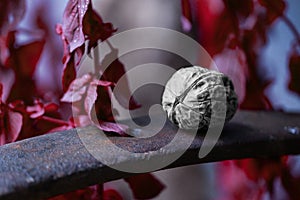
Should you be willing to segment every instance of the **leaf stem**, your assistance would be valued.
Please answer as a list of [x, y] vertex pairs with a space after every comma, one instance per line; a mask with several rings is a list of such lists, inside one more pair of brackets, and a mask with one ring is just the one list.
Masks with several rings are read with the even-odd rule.
[[107, 41], [106, 39], [106, 42], [111, 49], [115, 49], [114, 48], [108, 39]]
[[99, 53], [99, 49], [97, 44], [93, 50], [93, 54], [94, 60], [93, 59], [94, 63], [94, 73], [97, 73], [97, 69], [98, 69], [100, 64], [99, 61], [100, 58]]
[[299, 45], [300, 45], [300, 35], [297, 29], [290, 19], [285, 15], [282, 15], [281, 17], [282, 19], [285, 23], [290, 29], [296, 40]]
[[104, 191], [104, 184], [98, 184], [98, 190], [100, 199], [98, 200], [104, 200], [104, 195], [103, 197]]
[[58, 119], [46, 116], [42, 116], [41, 118], [47, 121], [58, 124], [63, 126], [64, 124], [65, 126], [69, 125], [69, 123], [65, 121]]

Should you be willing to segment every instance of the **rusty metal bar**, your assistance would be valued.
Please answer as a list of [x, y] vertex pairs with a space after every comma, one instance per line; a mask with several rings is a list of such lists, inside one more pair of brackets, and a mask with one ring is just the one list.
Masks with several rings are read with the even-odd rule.
[[[75, 128], [67, 131], [59, 132], [29, 139], [6, 145], [0, 147], [0, 199], [38, 199], [50, 197], [55, 195], [74, 190], [90, 185], [96, 184], [131, 176], [132, 174], [119, 171], [106, 166], [96, 159], [87, 151]], [[198, 153], [203, 141], [205, 134], [201, 134], [197, 135], [192, 144], [185, 153], [181, 157], [166, 168], [171, 168], [188, 165], [233, 159], [261, 157], [268, 157], [284, 155], [300, 154], [300, 114], [292, 114], [276, 112], [261, 112], [239, 111], [230, 123], [224, 127], [221, 137], [212, 151], [203, 159], [198, 159]], [[171, 123], [167, 123], [164, 129], [158, 134], [152, 137], [143, 139], [124, 137], [108, 137], [112, 142], [120, 147], [133, 152], [147, 153], [156, 150], [167, 144], [173, 139], [176, 128]], [[86, 133], [86, 138], [92, 142], [98, 131], [95, 127], [88, 127], [80, 130]], [[127, 160], [133, 164], [137, 164], [142, 161], [147, 161], [145, 156], [132, 160]], [[118, 158], [117, 152], [102, 152], [108, 155], [112, 158]], [[142, 117], [136, 120], [142, 123], [147, 119]], [[105, 141], [97, 141], [97, 144], [108, 145]], [[183, 150], [174, 146], [174, 152]], [[118, 159], [114, 162], [118, 166]], [[163, 152], [160, 156], [164, 158]]]

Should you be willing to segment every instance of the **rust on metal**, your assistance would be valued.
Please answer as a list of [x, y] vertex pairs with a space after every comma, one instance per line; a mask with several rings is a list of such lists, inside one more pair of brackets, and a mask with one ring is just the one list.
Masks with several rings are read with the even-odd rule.
[[[76, 129], [66, 131], [53, 133], [5, 145], [0, 147], [0, 199], [42, 199], [66, 192], [74, 190], [98, 183], [102, 183], [134, 175], [113, 169], [103, 164], [92, 156], [83, 144]], [[198, 153], [206, 133], [199, 133], [194, 140], [192, 144], [184, 154], [177, 160], [165, 168], [171, 168], [188, 165], [233, 159], [280, 156], [285, 155], [300, 154], [300, 135], [299, 131], [300, 123], [300, 114], [290, 114], [278, 112], [259, 112], [239, 111], [230, 123], [226, 124], [219, 140], [211, 152], [203, 159], [198, 159]], [[109, 138], [113, 143], [122, 148], [132, 152], [147, 153], [151, 151], [155, 151], [167, 144], [173, 139], [176, 132], [176, 127], [172, 124], [169, 121], [160, 132], [153, 137], [140, 139], [132, 137], [118, 137], [110, 136]], [[93, 135], [97, 135], [97, 129], [93, 127], [82, 128], [81, 131], [87, 133], [88, 140], [93, 142]], [[112, 158], [119, 158], [117, 153], [108, 151], [102, 153], [108, 155]], [[142, 161], [146, 158], [142, 156], [133, 160], [128, 160], [134, 164]], [[142, 117], [137, 121], [143, 122], [147, 119]], [[174, 151], [181, 151], [178, 147], [174, 146]], [[104, 140], [100, 145], [108, 145]], [[118, 166], [118, 159], [113, 163]], [[99, 146], [99, 140], [95, 142]], [[164, 158], [163, 152], [160, 156]]]

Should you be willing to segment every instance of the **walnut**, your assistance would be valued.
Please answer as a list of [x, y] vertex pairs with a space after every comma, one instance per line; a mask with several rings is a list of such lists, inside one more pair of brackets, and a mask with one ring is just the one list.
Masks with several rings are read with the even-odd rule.
[[167, 115], [170, 120], [181, 128], [186, 129], [198, 129], [208, 127], [211, 121], [212, 109], [218, 118], [218, 113], [225, 112], [222, 108], [226, 108], [226, 115], [225, 122], [229, 121], [234, 115], [237, 109], [238, 101], [232, 82], [227, 76], [219, 72], [210, 70], [197, 66], [193, 66], [182, 68], [175, 73], [173, 75], [167, 83], [162, 98], [162, 104], [163, 108], [167, 113]]

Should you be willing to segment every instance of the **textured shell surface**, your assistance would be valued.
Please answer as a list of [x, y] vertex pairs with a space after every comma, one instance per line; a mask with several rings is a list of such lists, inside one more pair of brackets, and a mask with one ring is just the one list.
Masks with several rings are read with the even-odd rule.
[[220, 122], [222, 117], [222, 113], [226, 113], [225, 121], [229, 121], [234, 115], [237, 109], [238, 103], [237, 95], [234, 91], [234, 87], [231, 80], [225, 75], [219, 72], [206, 69], [199, 66], [180, 68], [178, 71], [174, 73], [167, 83], [162, 98], [162, 104], [163, 108], [166, 112], [169, 119], [181, 128], [186, 129], [198, 129], [208, 127], [211, 121], [212, 112], [216, 118], [220, 117]]

